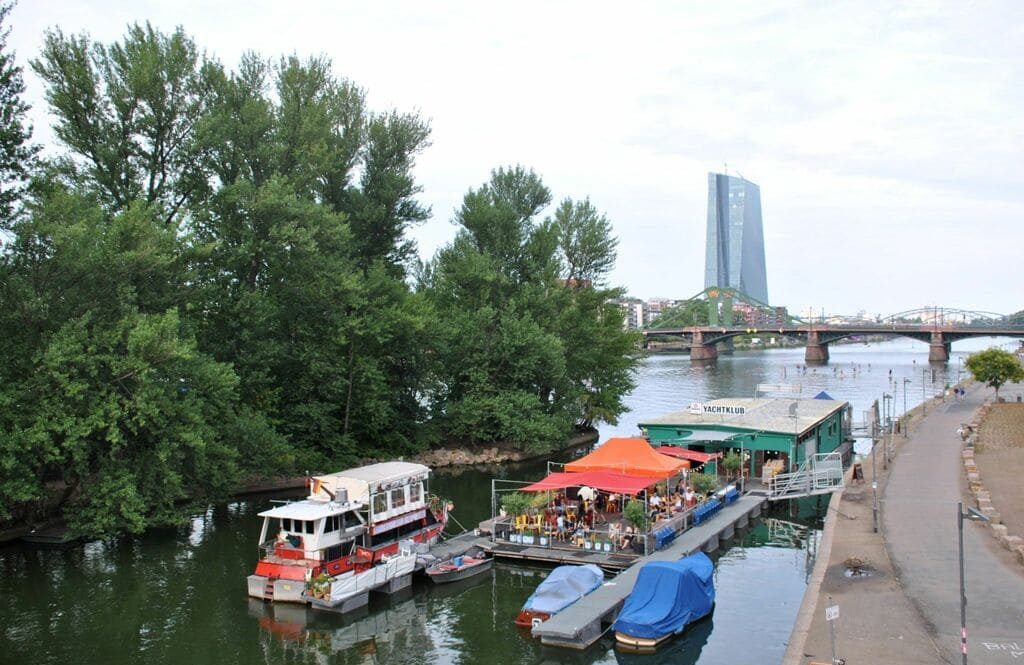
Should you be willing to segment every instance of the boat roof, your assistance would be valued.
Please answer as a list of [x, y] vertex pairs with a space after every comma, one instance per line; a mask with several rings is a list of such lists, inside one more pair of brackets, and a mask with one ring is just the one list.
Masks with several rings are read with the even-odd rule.
[[315, 520], [356, 508], [359, 504], [351, 503], [326, 502], [303, 500], [280, 505], [259, 513], [259, 516], [284, 519]]
[[368, 502], [370, 494], [393, 488], [399, 487], [428, 478], [430, 471], [429, 467], [421, 464], [399, 461], [378, 463], [314, 477], [319, 484], [314, 484], [315, 492], [308, 498], [319, 500], [329, 500], [329, 495], [323, 491], [325, 489], [336, 495], [340, 489], [346, 490], [348, 500]]

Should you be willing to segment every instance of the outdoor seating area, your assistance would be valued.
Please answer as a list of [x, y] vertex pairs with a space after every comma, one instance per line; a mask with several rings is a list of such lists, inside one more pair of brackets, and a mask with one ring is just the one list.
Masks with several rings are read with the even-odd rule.
[[[714, 457], [709, 455], [693, 460], [661, 453], [642, 438], [613, 438], [587, 456], [564, 465], [564, 470], [551, 472], [541, 481], [495, 492], [495, 505], [501, 507], [500, 515], [494, 516], [492, 533], [495, 541], [529, 548], [608, 553], [647, 554], [671, 543], [677, 535], [692, 526], [711, 518], [724, 504], [735, 500], [741, 494], [734, 486], [718, 491], [714, 477], [698, 473], [691, 484], [691, 465]], [[686, 452], [691, 457], [699, 454]]]

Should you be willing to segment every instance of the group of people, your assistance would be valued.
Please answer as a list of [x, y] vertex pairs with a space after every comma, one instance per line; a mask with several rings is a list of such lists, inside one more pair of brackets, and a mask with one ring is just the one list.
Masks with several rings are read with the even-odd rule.
[[653, 520], [670, 516], [674, 513], [681, 512], [696, 505], [698, 501], [696, 493], [693, 488], [680, 483], [674, 492], [663, 497], [656, 491], [651, 494], [648, 500], [648, 517]]

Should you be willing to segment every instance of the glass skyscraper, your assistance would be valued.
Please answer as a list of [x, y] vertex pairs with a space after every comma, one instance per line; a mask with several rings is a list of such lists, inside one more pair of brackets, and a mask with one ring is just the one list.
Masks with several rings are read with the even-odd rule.
[[705, 286], [731, 287], [763, 303], [768, 303], [765, 256], [759, 186], [742, 178], [723, 174], [709, 173]]

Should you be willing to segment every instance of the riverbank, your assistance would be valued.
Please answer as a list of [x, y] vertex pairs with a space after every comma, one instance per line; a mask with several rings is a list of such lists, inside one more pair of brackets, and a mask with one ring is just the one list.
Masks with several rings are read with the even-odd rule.
[[[598, 441], [598, 431], [592, 428], [569, 437], [566, 447], [555, 451], [535, 452], [517, 449], [507, 444], [497, 444], [472, 451], [460, 448], [440, 448], [426, 451], [407, 460], [426, 465], [432, 469], [444, 469], [457, 472], [461, 469], [473, 469], [492, 470], [500, 465], [525, 462], [580, 448], [588, 448]], [[250, 495], [299, 490], [306, 485], [307, 475], [250, 479], [243, 483], [232, 493], [232, 497], [242, 497]], [[52, 517], [37, 523], [15, 523], [0, 529], [0, 544], [24, 538], [35, 532], [50, 531], [62, 533], [66, 530], [64, 520], [59, 517]], [[384, 460], [367, 458], [361, 464], [368, 464]]]
[[[833, 627], [836, 657], [851, 663], [896, 662], [912, 664], [959, 661], [959, 596], [956, 548], [956, 502], [974, 505], [960, 460], [962, 443], [957, 432], [960, 423], [971, 421], [993, 390], [973, 384], [964, 400], [931, 401], [923, 412], [915, 408], [905, 436], [895, 436], [891, 464], [882, 463], [882, 446], [876, 446], [875, 474], [869, 458], [862, 461], [865, 482], [849, 482], [846, 489], [832, 497], [818, 556], [783, 663], [789, 665], [831, 662]], [[1024, 596], [1024, 570], [991, 534], [992, 529], [968, 522], [964, 527], [964, 545], [969, 595], [968, 626], [975, 626], [971, 641], [971, 662], [1010, 663], [1000, 649], [984, 645], [1024, 643], [1019, 599]], [[1024, 512], [1018, 495], [1000, 496], [995, 489], [1005, 482], [1018, 484], [1024, 468], [1024, 448], [1017, 446], [1013, 452], [992, 459], [993, 463], [985, 465], [992, 491], [992, 502], [1003, 512]], [[998, 440], [1011, 427], [1024, 427], [1024, 410], [1011, 409], [1010, 419], [983, 419], [978, 439]], [[826, 607], [839, 607], [839, 617], [832, 627], [825, 617]], [[1003, 389], [1008, 398], [1021, 387]]]

